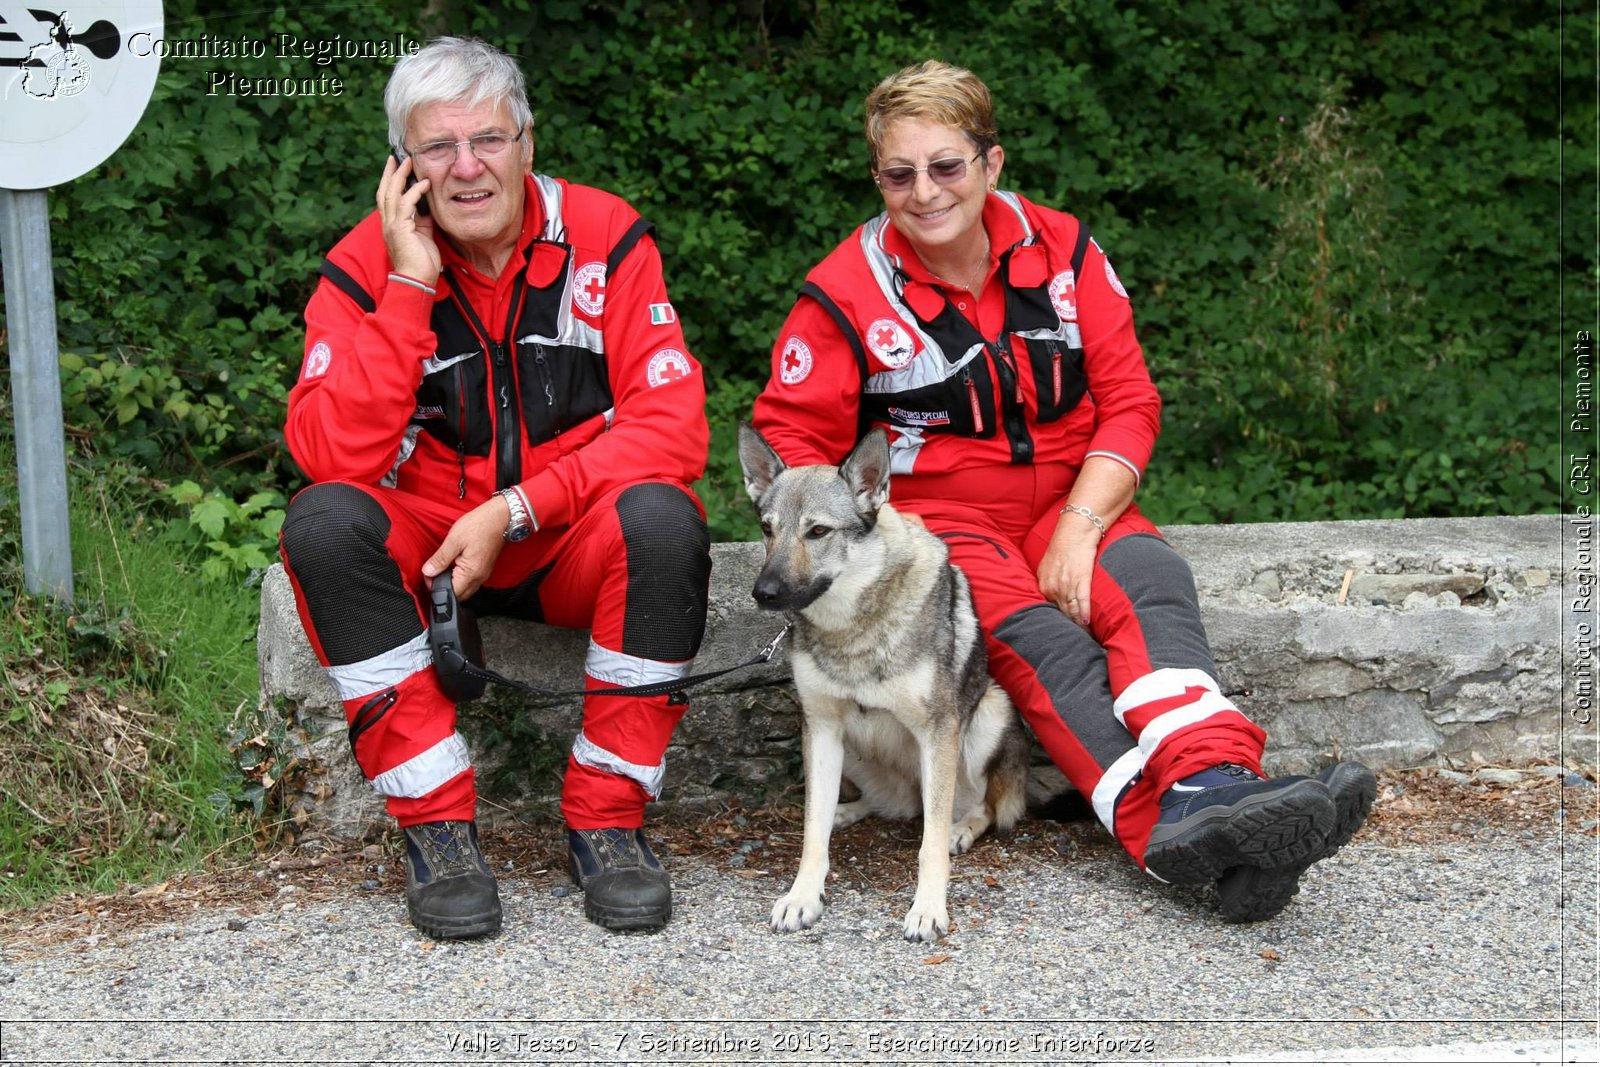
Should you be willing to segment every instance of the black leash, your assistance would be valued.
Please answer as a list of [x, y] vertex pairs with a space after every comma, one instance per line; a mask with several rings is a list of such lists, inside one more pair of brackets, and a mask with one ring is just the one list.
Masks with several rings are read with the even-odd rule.
[[669, 705], [688, 704], [684, 689], [753, 666], [769, 662], [793, 624], [788, 624], [755, 656], [732, 667], [663, 682], [634, 686], [568, 690], [555, 690], [530, 685], [504, 676], [480, 664], [483, 659], [481, 638], [474, 615], [459, 606], [453, 591], [451, 572], [447, 571], [433, 578], [430, 593], [431, 603], [429, 637], [434, 667], [444, 692], [459, 703], [478, 699], [490, 682], [540, 697], [579, 696], [669, 696]]

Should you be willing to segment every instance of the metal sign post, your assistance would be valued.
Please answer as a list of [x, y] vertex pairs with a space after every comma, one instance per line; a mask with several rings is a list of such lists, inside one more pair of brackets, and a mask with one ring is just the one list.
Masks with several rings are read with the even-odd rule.
[[17, 452], [25, 588], [71, 602], [73, 586], [58, 345], [46, 189], [84, 175], [111, 156], [137, 125], [156, 83], [163, 30], [160, 0], [73, 0], [67, 11], [37, 0], [0, 0], [0, 241]]
[[14, 411], [25, 586], [29, 592], [53, 596], [69, 604], [74, 598], [55, 308], [51, 265], [46, 191], [0, 191], [0, 259], [5, 263], [4, 289]]

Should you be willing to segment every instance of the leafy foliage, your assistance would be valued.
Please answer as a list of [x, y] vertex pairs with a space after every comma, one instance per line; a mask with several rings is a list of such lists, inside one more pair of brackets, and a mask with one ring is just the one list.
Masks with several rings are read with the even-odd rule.
[[[1595, 103], [1584, 87], [1595, 14], [1566, 1], [1560, 20], [1527, 5], [1211, 0], [1175, 6], [1144, 0], [1023, 0], [1010, 4], [565, 0], [415, 6], [339, 5], [220, 15], [184, 0], [167, 6], [167, 40], [245, 37], [270, 43], [263, 60], [168, 59], [142, 124], [107, 165], [51, 194], [66, 419], [85, 462], [130, 461], [163, 482], [186, 483], [162, 495], [209, 549], [208, 577], [234, 579], [271, 556], [274, 517], [301, 480], [282, 447], [282, 410], [302, 354], [300, 315], [322, 253], [367, 211], [384, 155], [381, 95], [389, 64], [371, 59], [279, 57], [272, 34], [376, 42], [448, 32], [484, 35], [524, 57], [536, 110], [539, 167], [621, 193], [656, 223], [675, 304], [712, 384], [713, 456], [702, 486], [717, 537], [752, 536], [738, 475], [733, 429], [767, 374], [770, 344], [808, 268], [877, 208], [859, 132], [863, 95], [900, 64], [933, 55], [973, 67], [996, 91], [1009, 186], [1087, 221], [1132, 292], [1146, 354], [1166, 400], [1165, 430], [1141, 500], [1158, 521], [1183, 522], [1536, 512], [1558, 507], [1556, 393], [1559, 349], [1547, 331], [1564, 294], [1579, 309], [1597, 282], [1592, 231], [1574, 224], [1553, 235], [1552, 220], [1596, 200], [1592, 167], [1559, 180], [1557, 151], [1593, 161]], [[251, 77], [338, 77], [341, 92], [289, 97], [214, 93], [211, 70]], [[1551, 74], [1559, 55], [1568, 80], [1561, 108]]]

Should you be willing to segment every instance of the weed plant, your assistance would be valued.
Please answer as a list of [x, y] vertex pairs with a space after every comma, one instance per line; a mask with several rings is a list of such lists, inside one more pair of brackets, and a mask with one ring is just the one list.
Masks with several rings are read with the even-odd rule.
[[111, 891], [129, 883], [152, 881], [242, 844], [252, 835], [248, 826], [213, 802], [230, 768], [222, 731], [241, 705], [255, 700], [255, 590], [237, 582], [202, 581], [199, 569], [205, 557], [189, 527], [144, 511], [139, 502], [154, 496], [141, 480], [114, 471], [74, 468], [69, 474], [75, 601], [69, 608], [24, 592], [15, 468], [10, 441], [0, 441], [0, 659], [6, 666], [0, 686], [0, 908], [24, 906], [67, 890]]

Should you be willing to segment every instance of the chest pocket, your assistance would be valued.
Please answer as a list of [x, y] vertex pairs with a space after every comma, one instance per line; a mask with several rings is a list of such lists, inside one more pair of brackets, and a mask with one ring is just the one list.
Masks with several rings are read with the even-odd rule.
[[423, 379], [416, 392], [416, 406], [411, 423], [459, 454], [480, 457], [490, 455], [493, 439], [491, 418], [487, 406], [488, 372], [484, 353], [477, 339], [457, 315], [439, 313], [449, 302], [436, 305], [432, 324], [439, 342], [438, 351], [458, 353], [452, 356], [435, 356], [425, 362]]
[[542, 444], [610, 409], [613, 403], [605, 358], [603, 334], [572, 314], [570, 291], [572, 249], [563, 243], [541, 240], [531, 252], [530, 281], [526, 301], [516, 326], [515, 361], [524, 432], [530, 446]]

